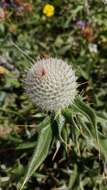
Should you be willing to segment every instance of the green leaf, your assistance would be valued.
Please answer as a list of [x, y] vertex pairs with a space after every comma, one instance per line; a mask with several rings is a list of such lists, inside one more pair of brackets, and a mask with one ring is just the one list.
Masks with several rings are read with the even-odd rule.
[[107, 161], [107, 139], [101, 138], [99, 140], [100, 144], [100, 148], [101, 152], [104, 156], [106, 161]]
[[22, 143], [15, 148], [18, 150], [25, 149], [29, 149], [35, 147], [36, 143], [37, 142], [25, 142], [27, 143]]
[[90, 126], [90, 132], [92, 133], [93, 137], [94, 138], [95, 138], [98, 145], [99, 147], [99, 139], [97, 127], [97, 121], [95, 111], [89, 106], [84, 102], [83, 103], [82, 98], [83, 97], [79, 96], [75, 99], [75, 103], [74, 107], [82, 114], [89, 120], [91, 125]]
[[59, 138], [61, 141], [62, 142], [67, 146], [67, 145], [62, 136], [62, 131], [64, 127], [65, 123], [65, 119], [63, 115], [60, 113], [59, 113], [56, 118], [56, 120], [58, 127], [58, 131], [59, 135], [58, 133], [59, 137]]
[[75, 104], [75, 109], [76, 107], [78, 111], [87, 117], [87, 118], [96, 129], [96, 115], [93, 109], [84, 102], [83, 102], [81, 97], [79, 95], [75, 100], [76, 106]]
[[73, 111], [72, 109], [67, 108], [63, 110], [63, 114], [66, 119], [69, 123], [72, 123], [72, 119]]
[[89, 126], [85, 123], [87, 122], [84, 122], [83, 118], [80, 117], [82, 116], [78, 116], [76, 119], [78, 123], [78, 124], [80, 127], [80, 129], [81, 127], [84, 132], [84, 135], [82, 132], [82, 136], [83, 134], [84, 138], [88, 139], [87, 138], [88, 135], [88, 138], [93, 138], [93, 133], [92, 135], [90, 128], [89, 130]]
[[50, 119], [48, 115], [44, 120], [43, 118], [43, 121], [38, 124], [37, 127], [38, 130], [41, 130], [45, 127], [50, 123]]
[[50, 145], [52, 140], [52, 130], [50, 124], [49, 124], [43, 128], [40, 133], [37, 144], [36, 148], [29, 164], [27, 172], [21, 185], [19, 189], [22, 190], [24, 186], [28, 181], [29, 179], [42, 163], [44, 161], [48, 154]]
[[99, 152], [100, 155], [100, 151], [104, 156], [107, 161], [106, 151], [107, 153], [107, 147], [105, 141], [106, 143], [106, 141], [102, 139], [103, 134], [99, 131], [98, 131], [97, 127], [98, 117], [96, 115], [95, 111], [85, 103], [82, 101], [80, 97], [78, 97], [75, 102], [76, 102], [76, 104], [75, 109], [76, 107], [79, 112], [80, 110], [80, 113], [87, 117], [87, 118], [90, 122], [91, 124], [91, 128], [89, 128], [90, 134], [91, 134], [93, 139], [95, 140], [96, 139], [95, 143], [97, 148]]
[[77, 165], [75, 163], [74, 168], [74, 169], [71, 173], [69, 180], [68, 188], [69, 190], [73, 189], [73, 187], [77, 178], [78, 173], [77, 169]]

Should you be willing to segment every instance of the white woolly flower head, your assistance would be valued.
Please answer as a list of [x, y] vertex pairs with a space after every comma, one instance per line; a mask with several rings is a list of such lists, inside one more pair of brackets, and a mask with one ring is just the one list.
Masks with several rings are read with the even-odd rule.
[[40, 108], [43, 110], [48, 111], [57, 111], [64, 108], [73, 103], [75, 97], [77, 93], [77, 86], [75, 73], [72, 69], [71, 65], [69, 65], [62, 60], [61, 59], [53, 58], [49, 58], [47, 59], [43, 59], [39, 60], [29, 69], [27, 73], [24, 81], [25, 87], [26, 92], [34, 103]]

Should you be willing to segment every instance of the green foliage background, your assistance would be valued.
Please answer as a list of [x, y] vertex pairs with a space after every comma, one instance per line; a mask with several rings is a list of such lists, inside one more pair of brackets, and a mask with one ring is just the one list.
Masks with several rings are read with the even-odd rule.
[[[97, 126], [99, 131], [103, 133], [105, 138], [107, 135], [107, 124], [106, 119], [107, 105], [106, 100], [107, 102], [107, 4], [104, 4], [104, 0], [61, 0], [63, 1], [57, 0], [49, 1], [37, 0], [35, 1], [28, 1], [33, 3], [33, 9], [31, 13], [26, 13], [22, 16], [16, 17], [11, 14], [13, 10], [9, 10], [10, 17], [4, 21], [0, 21], [0, 63], [5, 62], [4, 67], [8, 69], [8, 73], [4, 75], [0, 75], [0, 176], [0, 190], [17, 190], [17, 185], [22, 179], [26, 171], [27, 165], [30, 158], [37, 143], [37, 139], [40, 128], [44, 126], [44, 121], [47, 117], [47, 113], [41, 113], [30, 101], [25, 95], [22, 80], [23, 75], [30, 62], [23, 54], [27, 55], [35, 60], [39, 57], [46, 57], [51, 56], [61, 58], [74, 66], [78, 77], [78, 81], [81, 85], [79, 87], [79, 93], [85, 97], [85, 101], [90, 104], [95, 111], [98, 117]], [[58, 138], [54, 140], [48, 156], [44, 162], [34, 174], [25, 187], [26, 190], [58, 190], [107, 190], [107, 165], [106, 158], [99, 154], [99, 150], [95, 144], [80, 125], [79, 129], [76, 133], [76, 142], [66, 142], [69, 144], [69, 148], [64, 148], [64, 143], [60, 144]], [[93, 31], [93, 38], [92, 42], [88, 41], [82, 34], [76, 23], [80, 20], [89, 23]], [[51, 3], [55, 8], [55, 15], [49, 18], [43, 15], [43, 8], [46, 3]], [[106, 156], [107, 145], [106, 138], [101, 142], [102, 146], [101, 150]], [[97, 52], [91, 52], [89, 48], [89, 43], [97, 45]], [[64, 139], [70, 135], [69, 126], [68, 131], [63, 134]], [[23, 55], [19, 50], [15, 47], [15, 43], [22, 50]], [[66, 125], [67, 127], [70, 123], [68, 115]], [[54, 159], [52, 160], [53, 156], [57, 149], [59, 149]], [[72, 135], [75, 134], [75, 128], [72, 127]], [[12, 31], [12, 26], [16, 26], [16, 30]], [[87, 122], [83, 116], [83, 123]], [[65, 115], [70, 112], [65, 112], [64, 115]], [[54, 127], [57, 125], [54, 122]], [[88, 123], [90, 132], [90, 125]]]

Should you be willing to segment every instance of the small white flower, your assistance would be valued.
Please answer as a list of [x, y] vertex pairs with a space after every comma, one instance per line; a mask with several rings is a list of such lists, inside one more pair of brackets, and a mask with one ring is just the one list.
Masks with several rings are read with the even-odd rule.
[[107, 4], [107, 0], [103, 0], [103, 3], [106, 4]]
[[0, 20], [4, 19], [5, 18], [5, 14], [4, 9], [0, 7]]
[[97, 44], [90, 43], [88, 46], [90, 52], [93, 53], [98, 53], [98, 49]]
[[53, 58], [49, 58], [47, 59], [43, 59], [38, 61], [29, 69], [27, 73], [24, 81], [25, 87], [26, 92], [34, 103], [40, 108], [43, 110], [50, 111], [57, 111], [60, 109], [62, 109], [70, 104], [72, 104], [75, 97], [77, 93], [77, 86], [75, 73], [72, 69], [71, 65], [69, 65], [62, 60], [61, 59]]

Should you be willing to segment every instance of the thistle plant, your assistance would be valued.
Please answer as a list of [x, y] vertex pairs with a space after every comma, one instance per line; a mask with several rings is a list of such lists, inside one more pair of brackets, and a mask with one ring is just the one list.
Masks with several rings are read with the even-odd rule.
[[34, 103], [40, 108], [43, 110], [48, 111], [54, 111], [54, 112], [62, 109], [66, 107], [70, 104], [72, 104], [77, 93], [77, 85], [76, 80], [75, 73], [72, 68], [71, 65], [66, 64], [63, 60], [55, 58], [50, 58], [46, 59], [43, 59], [38, 61], [29, 69], [25, 78], [25, 86], [26, 92]]
[[[78, 147], [81, 142], [81, 138], [83, 139], [82, 152], [90, 150], [94, 148], [98, 151], [99, 155], [101, 154], [104, 160], [107, 160], [106, 152], [107, 148], [104, 144], [106, 139], [104, 129], [102, 126], [102, 131], [98, 130], [98, 124], [102, 122], [105, 123], [106, 119], [100, 115], [100, 116], [86, 103], [84, 102], [82, 97], [77, 93], [77, 85], [75, 73], [71, 65], [69, 65], [61, 59], [54, 58], [50, 58], [39, 60], [31, 66], [28, 70], [24, 78], [24, 86], [26, 94], [30, 97], [31, 101], [39, 108], [43, 111], [47, 112], [46, 116], [37, 126], [39, 130], [38, 139], [34, 152], [29, 163], [27, 171], [22, 182], [18, 184], [19, 189], [22, 190], [29, 179], [35, 172], [43, 162], [47, 156], [52, 146], [56, 146], [56, 149], [53, 155], [53, 160], [62, 145], [67, 153], [68, 148], [72, 147], [73, 151], [78, 155]], [[73, 186], [72, 175], [69, 175], [69, 182], [67, 186], [67, 189], [71, 190]], [[51, 111], [54, 114], [50, 114]]]

